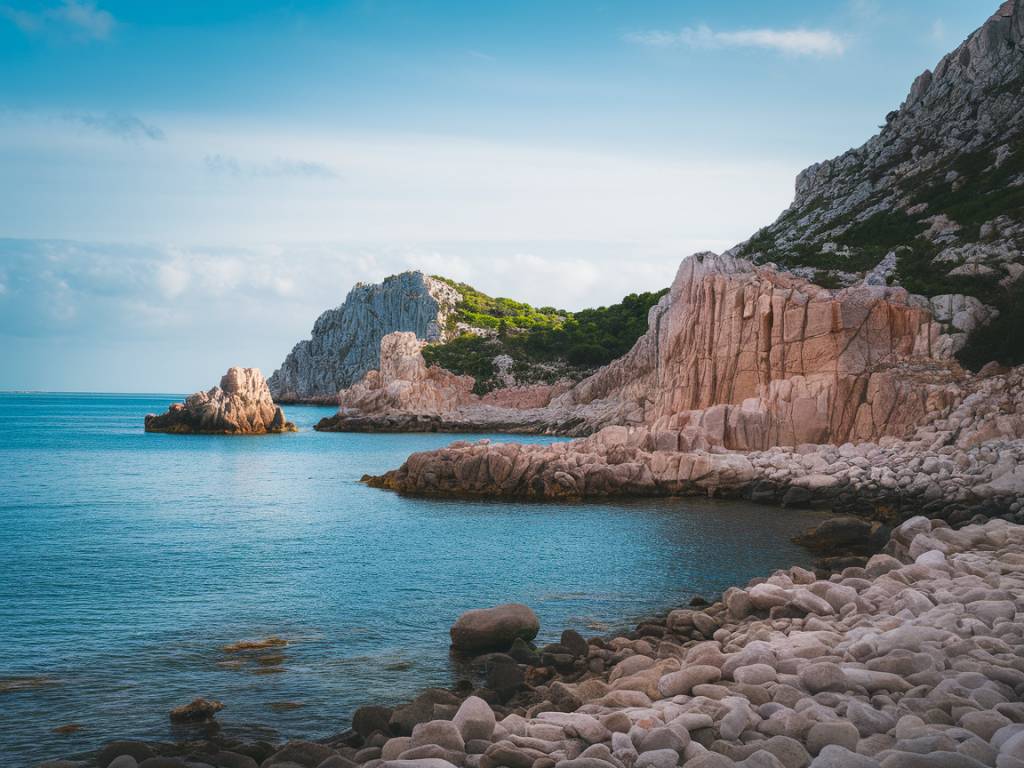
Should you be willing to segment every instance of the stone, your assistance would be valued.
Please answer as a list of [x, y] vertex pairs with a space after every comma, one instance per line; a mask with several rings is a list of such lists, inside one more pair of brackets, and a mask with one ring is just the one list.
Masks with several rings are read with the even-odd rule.
[[371, 705], [359, 707], [354, 713], [352, 720], [352, 728], [364, 739], [368, 738], [374, 732], [388, 733], [390, 719], [393, 713], [392, 709], [382, 706]]
[[272, 768], [276, 766], [284, 766], [290, 763], [310, 768], [316, 768], [326, 759], [337, 754], [334, 750], [322, 744], [306, 741], [296, 740], [288, 742], [285, 746], [263, 761], [260, 768]]
[[490, 608], [470, 610], [460, 615], [451, 628], [450, 634], [453, 648], [463, 652], [476, 652], [494, 649], [508, 650], [514, 640], [518, 638], [528, 641], [533, 639], [539, 631], [540, 625], [536, 614], [527, 606], [520, 604], [507, 604]]
[[705, 665], [693, 665], [668, 674], [661, 677], [658, 683], [658, 689], [662, 696], [667, 698], [690, 693], [694, 686], [709, 683], [714, 683], [721, 679], [721, 670], [716, 667]]
[[833, 690], [846, 690], [846, 675], [839, 666], [831, 662], [818, 662], [808, 664], [802, 667], [798, 673], [800, 681], [806, 689], [812, 693]]
[[852, 723], [841, 721], [815, 723], [806, 736], [807, 750], [813, 755], [817, 755], [830, 745], [841, 747], [851, 752], [855, 751], [860, 737], [858, 730]]
[[825, 745], [810, 764], [810, 768], [879, 768], [879, 763], [870, 757], [858, 754], [842, 745]]
[[211, 720], [224, 706], [221, 702], [202, 698], [196, 698], [191, 702], [171, 710], [169, 716], [172, 722], [203, 722]]
[[645, 751], [640, 753], [635, 762], [635, 768], [675, 768], [679, 763], [679, 754], [671, 749], [659, 749], [657, 750]]
[[761, 685], [771, 682], [775, 682], [777, 678], [776, 670], [771, 665], [758, 663], [744, 666], [737, 668], [733, 673], [733, 677], [736, 682], [752, 685]]
[[477, 696], [469, 696], [460, 706], [452, 721], [458, 729], [463, 739], [467, 742], [474, 739], [489, 740], [492, 736], [497, 722], [493, 711], [487, 703]]
[[414, 725], [411, 736], [410, 749], [428, 745], [436, 745], [451, 751], [461, 752], [465, 749], [464, 739], [457, 724], [453, 721], [445, 720], [434, 720]]
[[100, 749], [95, 758], [97, 765], [101, 768], [108, 768], [110, 763], [116, 758], [126, 754], [139, 762], [156, 755], [149, 745], [138, 741], [122, 741], [110, 742]]

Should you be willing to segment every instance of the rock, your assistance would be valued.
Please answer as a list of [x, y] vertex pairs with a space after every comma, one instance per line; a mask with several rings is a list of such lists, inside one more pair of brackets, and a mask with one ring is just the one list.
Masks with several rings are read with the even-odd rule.
[[135, 758], [130, 755], [121, 755], [108, 764], [107, 768], [138, 768], [138, 763]]
[[150, 432], [163, 432], [177, 434], [260, 434], [295, 431], [295, 425], [286, 421], [282, 409], [274, 404], [265, 380], [258, 369], [232, 367], [222, 378], [219, 386], [205, 392], [197, 392], [187, 398], [183, 404], [175, 404], [163, 415], [148, 414], [145, 418], [145, 431]]
[[425, 690], [411, 702], [394, 708], [387, 728], [391, 733], [402, 736], [410, 736], [415, 725], [432, 720], [435, 705], [458, 705], [460, 700], [448, 691], [434, 688]]
[[773, 682], [777, 679], [777, 674], [775, 669], [771, 666], [767, 664], [752, 664], [737, 668], [733, 673], [733, 679], [737, 682], [749, 685], [762, 685], [766, 683]]
[[142, 742], [136, 741], [115, 741], [107, 744], [98, 752], [95, 759], [99, 768], [109, 768], [110, 763], [115, 759], [123, 755], [127, 755], [140, 762], [156, 755], [150, 746]]
[[453, 721], [443, 720], [434, 720], [415, 725], [412, 731], [410, 749], [430, 745], [436, 745], [450, 751], [461, 752], [465, 749], [464, 739], [457, 724]]
[[202, 698], [197, 698], [188, 704], [182, 705], [172, 710], [169, 715], [172, 722], [202, 722], [212, 720], [217, 713], [225, 707], [221, 702]]
[[269, 381], [270, 388], [276, 400], [287, 402], [336, 402], [338, 391], [351, 386], [380, 363], [379, 352], [381, 338], [395, 331], [410, 332], [415, 338], [426, 341], [438, 341], [448, 338], [448, 320], [463, 297], [456, 288], [419, 272], [406, 272], [387, 278], [380, 285], [358, 284], [350, 291], [343, 304], [322, 314], [314, 324], [311, 339], [298, 343]]
[[840, 747], [850, 752], [855, 751], [860, 737], [858, 730], [852, 723], [841, 721], [834, 722], [820, 722], [812, 726], [806, 738], [807, 749], [813, 755], [817, 755], [830, 745]]
[[272, 768], [276, 766], [284, 766], [290, 763], [310, 768], [315, 768], [328, 758], [337, 754], [334, 750], [322, 744], [306, 741], [297, 740], [288, 742], [283, 748], [274, 753], [261, 763], [261, 768]]
[[559, 644], [568, 649], [571, 654], [577, 657], [587, 657], [589, 650], [589, 646], [584, 638], [577, 632], [567, 628], [562, 634]]
[[352, 728], [364, 739], [368, 738], [373, 732], [389, 733], [389, 722], [393, 713], [392, 709], [381, 706], [371, 705], [360, 707], [354, 712], [352, 720]]
[[675, 768], [679, 763], [679, 754], [671, 749], [659, 749], [649, 751], [641, 752], [637, 758], [635, 764], [635, 768]]
[[721, 679], [721, 671], [716, 667], [705, 665], [695, 665], [686, 667], [677, 672], [673, 672], [661, 677], [658, 683], [658, 690], [662, 696], [667, 698], [690, 693], [694, 686], [716, 682]]
[[469, 696], [460, 706], [453, 720], [465, 742], [476, 739], [487, 740], [491, 739], [496, 723], [496, 719], [490, 706], [477, 696]]
[[805, 665], [799, 670], [799, 679], [806, 689], [812, 693], [833, 690], [846, 690], [846, 675], [839, 666], [831, 662], [818, 662]]
[[868, 756], [860, 755], [841, 745], [825, 745], [815, 759], [810, 764], [811, 768], [879, 768], [879, 763]]
[[509, 657], [501, 654], [494, 654], [488, 662], [486, 676], [486, 687], [495, 692], [501, 701], [506, 700], [516, 693], [525, 683], [525, 676], [523, 671], [515, 661]]
[[531, 640], [539, 633], [540, 623], [534, 612], [527, 606], [520, 604], [507, 604], [491, 608], [470, 610], [460, 616], [450, 629], [452, 648], [464, 652], [476, 652], [494, 649], [507, 650], [517, 638], [527, 641]]

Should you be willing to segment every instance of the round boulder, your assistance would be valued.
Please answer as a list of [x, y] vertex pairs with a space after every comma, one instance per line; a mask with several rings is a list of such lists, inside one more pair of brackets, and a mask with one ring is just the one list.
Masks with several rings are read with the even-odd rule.
[[460, 616], [450, 629], [452, 647], [459, 651], [472, 653], [497, 649], [507, 650], [518, 637], [529, 642], [539, 633], [540, 624], [536, 615], [528, 606], [521, 604], [507, 604], [491, 608], [470, 610]]

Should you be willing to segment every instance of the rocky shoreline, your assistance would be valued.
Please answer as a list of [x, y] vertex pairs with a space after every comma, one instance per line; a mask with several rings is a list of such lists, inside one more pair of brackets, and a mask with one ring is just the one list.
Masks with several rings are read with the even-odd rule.
[[[255, 768], [354, 768], [498, 768], [715, 768], [965, 766], [1012, 768], [1024, 764], [1024, 623], [1024, 527], [1003, 520], [978, 518], [956, 530], [943, 521], [914, 517], [897, 526], [881, 553], [829, 574], [794, 567], [728, 590], [712, 605], [684, 607], [644, 620], [627, 635], [587, 640], [568, 630], [559, 642], [536, 650], [518, 638], [507, 651], [475, 659], [483, 668], [482, 687], [463, 680], [453, 690], [427, 689], [411, 702], [392, 708], [368, 706], [356, 710], [350, 730], [322, 742], [242, 743], [218, 735], [176, 745], [113, 742], [88, 759], [44, 762], [44, 768]], [[840, 544], [852, 537], [839, 525]]]

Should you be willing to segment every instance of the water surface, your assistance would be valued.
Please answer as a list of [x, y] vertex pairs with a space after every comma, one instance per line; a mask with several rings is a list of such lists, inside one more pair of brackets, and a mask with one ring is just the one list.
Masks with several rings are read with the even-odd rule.
[[[288, 406], [285, 413], [301, 428], [298, 434], [257, 437], [145, 435], [142, 415], [165, 409], [173, 396], [0, 394], [0, 713], [0, 765], [18, 765], [88, 749], [114, 737], [172, 738], [166, 712], [202, 694], [227, 704], [219, 718], [226, 728], [251, 734], [258, 727], [273, 728], [279, 737], [321, 737], [343, 730], [354, 707], [367, 702], [395, 702], [428, 685], [450, 685], [458, 676], [448, 656], [448, 628], [459, 612], [509, 600], [530, 604], [542, 619], [541, 641], [553, 640], [568, 626], [590, 635], [626, 628], [630, 620], [810, 558], [788, 539], [819, 517], [744, 504], [689, 499], [547, 504], [406, 498], [362, 486], [360, 476], [396, 467], [409, 453], [448, 444], [458, 435], [317, 434], [310, 427], [331, 409]], [[238, 656], [223, 652], [225, 644], [269, 636], [287, 638], [287, 647]], [[73, 723], [82, 729], [62, 736], [51, 729]], [[545, 441], [541, 438], [491, 437], [495, 439]]]

